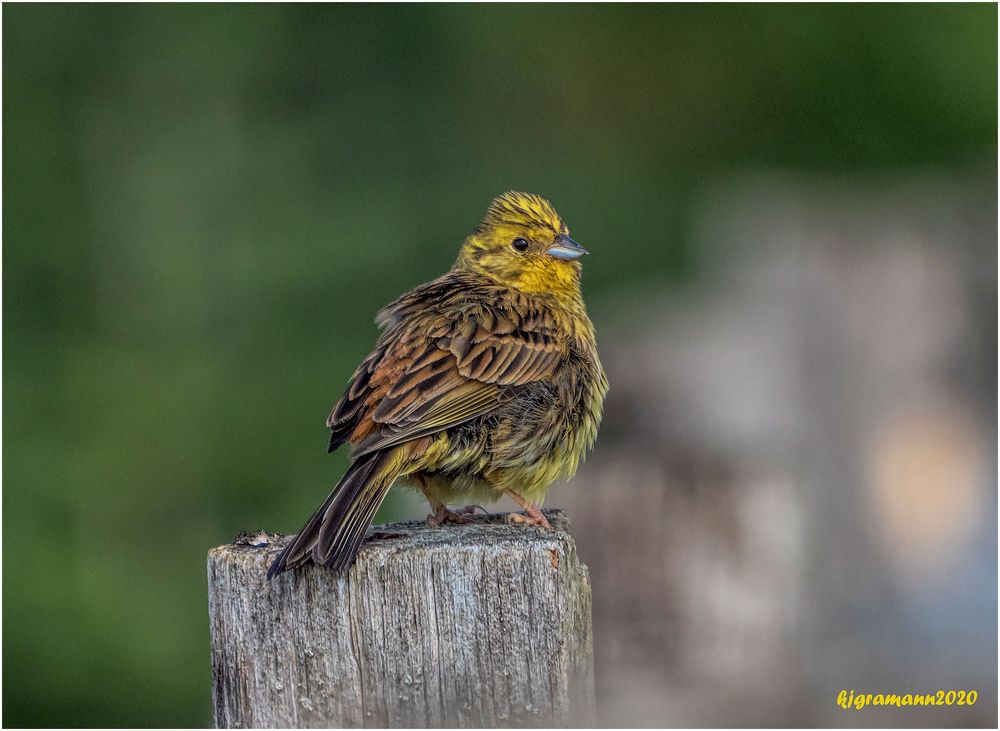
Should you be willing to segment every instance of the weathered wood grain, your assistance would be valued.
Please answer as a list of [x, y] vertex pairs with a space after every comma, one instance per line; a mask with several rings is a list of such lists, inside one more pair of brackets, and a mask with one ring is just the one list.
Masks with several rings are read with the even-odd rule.
[[555, 510], [546, 512], [553, 531], [504, 523], [499, 516], [478, 516], [473, 524], [432, 528], [418, 522], [381, 526], [381, 530], [406, 531], [402, 537], [368, 539], [352, 569], [344, 575], [313, 566], [266, 581], [266, 568], [287, 539], [276, 539], [261, 547], [233, 544], [212, 549], [208, 556], [209, 608], [211, 628], [215, 725], [219, 727], [473, 727], [593, 725], [593, 688], [590, 585], [586, 567], [579, 560], [565, 515]]

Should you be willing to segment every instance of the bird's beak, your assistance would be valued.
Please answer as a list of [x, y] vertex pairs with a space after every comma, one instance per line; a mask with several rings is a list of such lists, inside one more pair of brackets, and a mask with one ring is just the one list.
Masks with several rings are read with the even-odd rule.
[[575, 260], [589, 253], [586, 249], [569, 237], [564, 235], [559, 235], [552, 246], [546, 250], [546, 253], [558, 259], [567, 260]]

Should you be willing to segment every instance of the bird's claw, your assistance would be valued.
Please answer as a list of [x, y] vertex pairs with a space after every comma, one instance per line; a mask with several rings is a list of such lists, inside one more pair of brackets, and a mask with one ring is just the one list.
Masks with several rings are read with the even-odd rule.
[[454, 510], [452, 510], [444, 506], [439, 507], [435, 513], [427, 516], [426, 521], [429, 526], [436, 527], [446, 523], [463, 524], [467, 524], [472, 522], [468, 515], [473, 514], [477, 508], [481, 510], [485, 513], [487, 512], [482, 506], [476, 505], [470, 505]]
[[520, 513], [510, 513], [506, 515], [506, 522], [539, 527], [547, 529], [551, 529], [551, 525], [542, 513], [536, 509], [529, 509], [524, 514]]

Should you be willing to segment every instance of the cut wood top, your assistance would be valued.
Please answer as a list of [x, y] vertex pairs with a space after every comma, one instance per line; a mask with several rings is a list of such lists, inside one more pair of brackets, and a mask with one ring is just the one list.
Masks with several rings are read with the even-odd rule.
[[[423, 551], [456, 550], [464, 551], [509, 546], [512, 550], [539, 549], [554, 549], [556, 557], [567, 550], [575, 551], [569, 520], [562, 509], [550, 509], [543, 511], [552, 526], [550, 530], [506, 522], [504, 514], [480, 514], [469, 517], [471, 523], [431, 526], [423, 521], [410, 521], [372, 526], [357, 558], [358, 563], [376, 558], [387, 559], [398, 554]], [[216, 547], [209, 552], [209, 558], [259, 562], [266, 568], [292, 537], [265, 531], [254, 533], [241, 533], [234, 542]]]

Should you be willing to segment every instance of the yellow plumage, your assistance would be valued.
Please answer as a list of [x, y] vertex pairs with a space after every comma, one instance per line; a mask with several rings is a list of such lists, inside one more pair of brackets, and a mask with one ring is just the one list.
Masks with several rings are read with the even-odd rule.
[[399, 477], [424, 492], [434, 511], [433, 520], [464, 520], [447, 503], [495, 501], [507, 493], [526, 509], [518, 521], [548, 526], [538, 507], [551, 483], [571, 477], [595, 440], [608, 384], [597, 354], [593, 327], [586, 313], [580, 289], [580, 256], [586, 252], [569, 237], [568, 228], [547, 200], [532, 194], [511, 192], [493, 200], [483, 220], [466, 239], [450, 272], [403, 295], [377, 315], [383, 332], [373, 352], [362, 362], [328, 420], [331, 451], [347, 441], [351, 446], [352, 464], [318, 511], [270, 567], [269, 576], [311, 560], [340, 569], [350, 565], [383, 498]]

